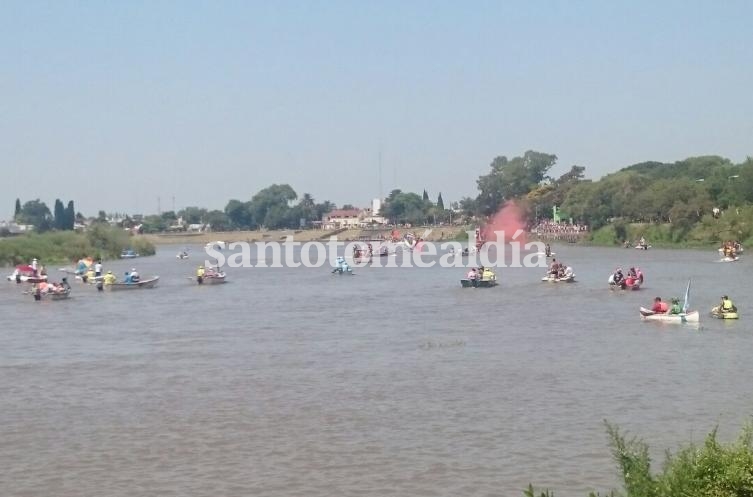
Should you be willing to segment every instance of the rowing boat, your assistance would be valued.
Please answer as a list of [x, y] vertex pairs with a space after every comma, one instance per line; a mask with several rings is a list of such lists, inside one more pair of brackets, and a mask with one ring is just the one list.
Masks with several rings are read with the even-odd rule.
[[558, 283], [558, 282], [571, 283], [575, 282], [575, 274], [571, 273], [561, 277], [556, 277], [552, 275], [548, 275], [543, 277], [541, 281], [545, 282], [549, 282]]
[[41, 292], [40, 294], [41, 300], [50, 300], [52, 301], [65, 300], [69, 298], [71, 291], [69, 288], [61, 292], [50, 291], [46, 292]]
[[127, 290], [144, 289], [154, 288], [157, 284], [159, 280], [159, 276], [155, 276], [155, 277], [147, 279], [142, 280], [138, 282], [133, 283], [127, 283], [121, 282], [113, 283], [109, 285], [105, 285], [104, 288], [113, 291]]
[[494, 287], [498, 285], [498, 281], [496, 279], [492, 279], [478, 280], [479, 281], [468, 279], [461, 279], [460, 281], [462, 288], [473, 288], [471, 287], [480, 288], [489, 288]]
[[226, 282], [226, 275], [223, 271], [219, 273], [208, 273], [201, 277], [197, 277], [197, 283], [201, 285], [202, 284], [212, 285], [217, 284], [221, 284]]

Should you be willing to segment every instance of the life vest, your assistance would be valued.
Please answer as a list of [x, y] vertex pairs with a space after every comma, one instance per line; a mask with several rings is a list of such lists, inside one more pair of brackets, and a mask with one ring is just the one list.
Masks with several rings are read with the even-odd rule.
[[664, 313], [668, 312], [669, 308], [668, 304], [665, 302], [660, 302], [659, 305], [659, 312]]
[[731, 311], [734, 307], [734, 306], [731, 300], [729, 299], [725, 299], [723, 302], [722, 309], [726, 311]]

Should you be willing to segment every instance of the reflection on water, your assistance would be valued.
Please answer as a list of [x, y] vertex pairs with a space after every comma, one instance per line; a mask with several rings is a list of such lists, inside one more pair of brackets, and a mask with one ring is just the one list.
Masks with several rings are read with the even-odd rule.
[[[0, 288], [0, 468], [0, 496], [316, 496], [519, 495], [527, 483], [554, 488], [559, 496], [584, 496], [590, 488], [609, 488], [617, 483], [601, 420], [608, 419], [650, 440], [657, 453], [690, 438], [699, 439], [718, 422], [724, 436], [732, 434], [753, 410], [753, 388], [746, 374], [753, 336], [745, 318], [751, 306], [747, 280], [749, 261], [721, 265], [715, 252], [606, 250], [557, 246], [558, 257], [574, 267], [580, 281], [572, 286], [540, 283], [541, 269], [500, 269], [501, 285], [491, 290], [459, 288], [463, 269], [361, 268], [353, 279], [331, 276], [328, 269], [229, 269], [227, 285], [200, 287], [191, 284], [196, 262], [175, 260], [179, 247], [164, 247], [156, 257], [111, 264], [119, 273], [136, 263], [141, 275], [160, 273], [159, 289], [101, 294], [89, 287], [75, 287], [71, 301], [35, 303], [10, 282]], [[637, 309], [657, 295], [681, 297], [688, 277], [693, 275], [694, 301], [704, 314], [727, 292], [741, 308], [743, 320], [731, 323], [703, 318], [700, 329], [640, 322]], [[605, 283], [614, 266], [638, 264], [648, 277], [641, 292], [611, 293]]]

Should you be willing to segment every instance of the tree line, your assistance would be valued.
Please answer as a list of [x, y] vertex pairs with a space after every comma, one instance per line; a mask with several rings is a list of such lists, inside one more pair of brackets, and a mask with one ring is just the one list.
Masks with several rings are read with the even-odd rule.
[[[54, 210], [51, 212], [48, 206], [39, 199], [31, 200], [26, 202], [22, 205], [21, 200], [17, 198], [15, 202], [14, 215], [13, 219], [15, 223], [22, 225], [29, 225], [33, 226], [37, 232], [45, 232], [53, 229], [60, 231], [73, 230], [77, 220], [77, 216], [73, 200], [68, 201], [67, 206], [59, 199], [55, 199]], [[78, 219], [83, 217], [78, 213]]]
[[[753, 234], [753, 217], [747, 221], [748, 211], [753, 212], [753, 157], [739, 164], [719, 156], [692, 157], [672, 163], [650, 161], [631, 165], [597, 180], [585, 179], [585, 166], [573, 165], [562, 175], [554, 177], [549, 174], [557, 162], [557, 155], [528, 150], [523, 155], [511, 158], [500, 156], [492, 160], [487, 174], [480, 175], [476, 181], [478, 193], [475, 197], [466, 197], [446, 208], [441, 192], [433, 202], [425, 189], [422, 194], [394, 189], [383, 201], [380, 214], [391, 224], [433, 224], [474, 220], [480, 222], [497, 212], [507, 201], [515, 201], [532, 224], [552, 217], [552, 207], [557, 206], [563, 219], [590, 226], [592, 230], [607, 226], [614, 227], [618, 238], [625, 237], [628, 223], [667, 225], [673, 240], [683, 240], [702, 225], [711, 229], [710, 220], [715, 209], [722, 211], [734, 208], [737, 216], [735, 221], [728, 217], [724, 229], [717, 221], [714, 236], [725, 237], [725, 231], [735, 232], [734, 238], [744, 239]], [[145, 217], [140, 221], [145, 232], [164, 232], [180, 218], [186, 223], [208, 225], [215, 231], [242, 229], [296, 229], [311, 226], [337, 207], [332, 201], [317, 202], [309, 192], [299, 196], [289, 184], [274, 184], [256, 192], [249, 200], [230, 199], [223, 210], [210, 210], [195, 206]], [[81, 214], [74, 214], [73, 200], [66, 205], [58, 199], [52, 212], [38, 198], [24, 204], [17, 200], [14, 219], [19, 223], [34, 225], [38, 231], [73, 229], [74, 223], [83, 221]], [[106, 222], [108, 216], [101, 210], [95, 221]], [[127, 217], [123, 225], [129, 228], [137, 223]], [[354, 208], [344, 204], [343, 209]]]

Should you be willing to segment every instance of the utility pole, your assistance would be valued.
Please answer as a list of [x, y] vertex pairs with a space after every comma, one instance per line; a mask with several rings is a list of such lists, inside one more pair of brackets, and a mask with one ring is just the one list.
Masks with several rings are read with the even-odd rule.
[[160, 197], [157, 197], [157, 208], [158, 206], [157, 213], [159, 215], [161, 215], [161, 201]]

